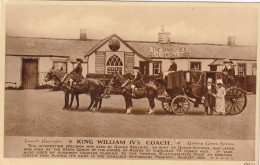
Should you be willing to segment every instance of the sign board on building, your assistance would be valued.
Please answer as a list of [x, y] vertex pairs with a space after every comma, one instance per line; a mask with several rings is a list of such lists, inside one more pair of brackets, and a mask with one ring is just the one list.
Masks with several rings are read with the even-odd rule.
[[188, 49], [185, 47], [172, 48], [150, 47], [150, 58], [178, 58], [187, 57], [189, 56]]

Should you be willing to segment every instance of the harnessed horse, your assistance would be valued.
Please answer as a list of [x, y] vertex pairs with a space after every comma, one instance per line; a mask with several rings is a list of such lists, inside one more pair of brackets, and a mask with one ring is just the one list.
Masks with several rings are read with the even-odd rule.
[[132, 96], [131, 86], [133, 83], [131, 80], [127, 79], [118, 73], [115, 73], [113, 83], [114, 81], [113, 86], [116, 84], [117, 84], [121, 85], [122, 91], [122, 95], [124, 96], [126, 105], [127, 114], [131, 113], [133, 107], [132, 102], [132, 98], [135, 99], [148, 98], [150, 107], [148, 113], [148, 114], [152, 114], [155, 107], [154, 97], [155, 98], [159, 97], [158, 96], [157, 89], [155, 85], [153, 84], [147, 83], [149, 84], [144, 84], [144, 87], [142, 88], [137, 88], [138, 90], [139, 91], [135, 92], [135, 96]]
[[[50, 69], [46, 74], [45, 81], [47, 81], [54, 80], [55, 84], [60, 86], [64, 92], [65, 94], [65, 104], [63, 108], [63, 109], [67, 109], [71, 108], [74, 99], [74, 95], [76, 96], [77, 104], [76, 109], [78, 109], [79, 105], [79, 99], [78, 95], [81, 94], [90, 94], [91, 101], [89, 106], [87, 110], [91, 109], [93, 104], [94, 104], [93, 109], [94, 112], [97, 108], [97, 104], [99, 104], [98, 110], [101, 108], [102, 102], [101, 94], [104, 92], [104, 85], [101, 81], [94, 79], [90, 78], [86, 79], [84, 78], [82, 81], [82, 85], [78, 86], [74, 86], [71, 90], [69, 87], [69, 80], [73, 77], [71, 76], [73, 75], [64, 73], [57, 69]], [[71, 94], [71, 100], [70, 105], [68, 105], [69, 101], [69, 94]]]

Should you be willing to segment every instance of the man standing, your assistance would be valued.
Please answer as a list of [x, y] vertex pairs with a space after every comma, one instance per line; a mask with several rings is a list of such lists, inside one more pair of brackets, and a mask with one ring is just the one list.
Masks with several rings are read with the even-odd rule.
[[[216, 90], [215, 92], [215, 87], [212, 83], [212, 79], [210, 78], [208, 78], [207, 84], [205, 88], [204, 88], [202, 100], [204, 101], [204, 104], [203, 104], [205, 108], [205, 115], [208, 115], [210, 113], [213, 114], [214, 112], [214, 108], [213, 108], [215, 105], [215, 96]], [[210, 108], [210, 112], [209, 113], [209, 108]]]

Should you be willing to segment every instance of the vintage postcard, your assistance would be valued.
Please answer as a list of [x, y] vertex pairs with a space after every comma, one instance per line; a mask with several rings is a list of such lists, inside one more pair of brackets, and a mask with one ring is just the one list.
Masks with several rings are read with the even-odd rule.
[[3, 71], [2, 83], [4, 87], [2, 99], [3, 137], [3, 161], [8, 158], [23, 160], [80, 160], [89, 161], [93, 160], [142, 161], [154, 162], [159, 160], [168, 163], [175, 161], [193, 164], [229, 164], [254, 165], [258, 164], [259, 85], [257, 81], [258, 66], [259, 4], [220, 3], [160, 2], [98, 2], [6, 1], [2, 5], [2, 44], [1, 55]]

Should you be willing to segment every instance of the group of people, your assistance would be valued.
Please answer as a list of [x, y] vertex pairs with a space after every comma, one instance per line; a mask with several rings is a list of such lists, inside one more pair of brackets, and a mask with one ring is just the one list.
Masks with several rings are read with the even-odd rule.
[[206, 87], [204, 88], [202, 100], [203, 104], [205, 108], [205, 115], [209, 115], [210, 114], [214, 115], [218, 114], [221, 115], [225, 115], [225, 99], [226, 91], [224, 87], [223, 88], [223, 83], [222, 79], [217, 79], [217, 86], [213, 85], [212, 80], [212, 78], [208, 78]]

